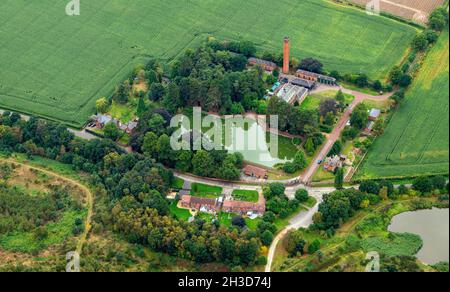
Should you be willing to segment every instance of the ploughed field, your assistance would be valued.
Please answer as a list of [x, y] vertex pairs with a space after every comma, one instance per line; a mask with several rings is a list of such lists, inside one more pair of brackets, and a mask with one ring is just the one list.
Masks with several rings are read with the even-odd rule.
[[[412, 20], [422, 24], [424, 24], [427, 22], [428, 16], [433, 10], [445, 3], [445, 0], [380, 0], [380, 10], [393, 15], [401, 17], [405, 19]], [[349, 0], [359, 5], [364, 6], [372, 2], [372, 0]]]
[[403, 177], [436, 174], [448, 174], [449, 170], [449, 45], [448, 31], [444, 31], [438, 42], [427, 57], [419, 74], [398, 111], [394, 114], [384, 135], [377, 139], [374, 144], [357, 176], [358, 179], [382, 178], [387, 177]]
[[327, 70], [338, 70], [343, 73], [366, 73], [373, 79], [383, 79], [392, 67], [401, 60], [416, 31], [413, 27], [382, 17], [370, 17], [358, 9], [341, 6], [322, 0], [289, 1], [285, 0], [189, 0], [162, 1], [158, 0], [109, 0], [81, 1], [81, 15], [69, 17], [65, 13], [66, 0], [42, 0], [38, 1], [20, 0], [1, 0], [0, 5], [0, 107], [57, 120], [80, 128], [94, 111], [95, 100], [103, 96], [110, 96], [117, 84], [128, 76], [136, 64], [142, 63], [151, 56], [170, 61], [187, 47], [193, 47], [210, 35], [223, 39], [254, 41], [263, 50], [281, 53], [283, 37], [288, 36], [292, 39], [292, 54], [299, 59], [306, 57], [316, 57], [323, 61]]

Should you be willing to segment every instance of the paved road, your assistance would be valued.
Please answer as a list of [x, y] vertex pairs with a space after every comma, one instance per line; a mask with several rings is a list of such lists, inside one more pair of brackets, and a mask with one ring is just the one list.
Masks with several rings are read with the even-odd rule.
[[322, 201], [322, 196], [329, 192], [324, 192], [320, 194], [311, 194], [316, 198], [317, 202], [315, 206], [307, 211], [304, 211], [300, 213], [291, 220], [288, 226], [279, 233], [277, 235], [274, 239], [269, 249], [267, 260], [267, 264], [265, 268], [265, 272], [270, 272], [273, 264], [273, 260], [275, 256], [277, 247], [285, 236], [292, 230], [296, 230], [300, 228], [308, 228], [313, 222], [313, 218], [314, 214], [318, 211], [319, 205]]
[[310, 183], [314, 175], [320, 166], [318, 162], [324, 160], [336, 141], [340, 138], [342, 132], [346, 126], [350, 119], [350, 117], [356, 106], [366, 100], [381, 101], [388, 100], [392, 95], [392, 93], [378, 96], [374, 96], [367, 94], [353, 91], [345, 89], [341, 87], [333, 86], [320, 86], [312, 93], [316, 93], [333, 90], [336, 91], [341, 90], [345, 93], [351, 94], [355, 96], [355, 98], [351, 105], [347, 108], [330, 135], [328, 135], [327, 140], [324, 144], [319, 152], [312, 161], [312, 162], [300, 178], [301, 183], [306, 185]]

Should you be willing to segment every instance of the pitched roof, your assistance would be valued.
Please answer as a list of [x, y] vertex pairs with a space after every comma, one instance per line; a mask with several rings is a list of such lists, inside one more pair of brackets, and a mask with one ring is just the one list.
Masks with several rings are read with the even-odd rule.
[[381, 112], [381, 110], [379, 109], [374, 109], [376, 108], [372, 109], [371, 110], [369, 114], [370, 117], [373, 118], [378, 118], [380, 116]]
[[243, 170], [245, 174], [252, 174], [259, 177], [263, 177], [267, 176], [268, 172], [268, 171], [262, 168], [257, 167], [252, 165], [246, 165]]
[[316, 73], [300, 69], [296, 71], [298, 72], [296, 73], [301, 73], [305, 75], [314, 76], [314, 77], [329, 81], [336, 82], [336, 78], [335, 78], [321, 74]]
[[272, 67], [277, 67], [277, 65], [273, 62], [268, 61], [266, 60], [255, 58], [254, 59], [253, 57], [248, 59], [249, 63], [252, 63], [260, 65], [264, 65]]
[[312, 88], [314, 86], [315, 82], [300, 78], [296, 78], [292, 80], [291, 83], [295, 85], [308, 88]]

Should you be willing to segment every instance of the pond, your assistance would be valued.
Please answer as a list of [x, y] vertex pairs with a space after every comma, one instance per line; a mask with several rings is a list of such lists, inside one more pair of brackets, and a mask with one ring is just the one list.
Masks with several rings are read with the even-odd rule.
[[230, 153], [239, 152], [243, 154], [245, 160], [249, 162], [259, 164], [266, 167], [273, 167], [277, 164], [284, 163], [291, 160], [297, 151], [296, 147], [292, 143], [290, 139], [284, 137], [278, 136], [278, 150], [276, 155], [271, 153], [270, 148], [270, 134], [266, 133], [262, 127], [256, 123], [253, 123], [247, 127], [241, 127], [234, 125], [231, 130], [225, 133], [226, 137], [231, 143], [226, 144], [225, 147]]
[[[270, 134], [264, 131], [262, 126], [255, 122], [245, 123], [244, 126], [233, 124], [227, 131], [224, 124], [223, 126], [222, 135], [223, 133], [222, 142], [224, 149], [231, 153], [239, 152], [243, 154], [244, 160], [253, 163], [266, 167], [273, 168], [276, 164], [285, 163], [293, 159], [298, 150], [297, 146], [293, 144], [292, 139], [281, 136], [278, 136], [278, 150], [274, 155], [271, 151]], [[207, 136], [208, 128], [203, 128], [202, 130], [206, 137]], [[185, 127], [181, 127], [183, 133], [187, 131]]]
[[449, 262], [449, 209], [435, 209], [429, 210], [424, 210], [412, 212], [406, 212], [394, 217], [389, 228], [389, 232], [409, 233], [416, 234], [420, 236], [424, 242], [424, 246], [417, 255], [418, 259], [422, 261], [423, 263], [431, 265], [440, 262]]

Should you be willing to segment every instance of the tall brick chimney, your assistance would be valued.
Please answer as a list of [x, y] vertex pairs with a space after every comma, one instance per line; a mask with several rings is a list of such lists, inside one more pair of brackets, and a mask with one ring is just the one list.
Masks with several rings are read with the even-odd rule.
[[290, 65], [290, 41], [289, 37], [285, 37], [284, 42], [284, 55], [283, 68], [283, 72], [284, 74], [288, 74], [289, 73]]

